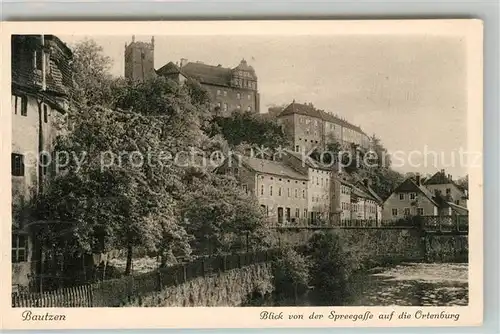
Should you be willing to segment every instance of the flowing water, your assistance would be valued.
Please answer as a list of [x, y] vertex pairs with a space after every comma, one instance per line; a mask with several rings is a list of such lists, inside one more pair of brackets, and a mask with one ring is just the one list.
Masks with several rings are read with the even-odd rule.
[[[404, 263], [393, 267], [378, 267], [365, 272], [354, 275], [349, 284], [349, 294], [341, 301], [332, 302], [329, 306], [451, 306], [468, 305], [468, 265], [453, 263]], [[274, 297], [259, 301], [258, 305], [275, 306], [319, 306], [314, 295], [321, 295], [322, 291], [313, 290], [295, 300], [290, 299], [277, 301]]]
[[352, 283], [354, 293], [346, 305], [359, 306], [387, 306], [391, 305], [404, 306], [459, 306], [468, 304], [468, 265], [452, 263], [406, 263], [389, 268], [375, 268], [366, 273], [355, 277]]

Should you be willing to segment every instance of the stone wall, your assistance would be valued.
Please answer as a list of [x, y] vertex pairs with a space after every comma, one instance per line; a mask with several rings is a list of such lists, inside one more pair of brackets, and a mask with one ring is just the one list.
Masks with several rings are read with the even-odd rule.
[[255, 293], [264, 295], [273, 291], [273, 279], [271, 263], [260, 263], [218, 274], [197, 278], [182, 284], [166, 288], [159, 292], [152, 293], [148, 295], [139, 297], [125, 305], [135, 307], [192, 307], [215, 306], [239, 306], [243, 304], [249, 296]]
[[[420, 261], [437, 262], [466, 262], [468, 257], [468, 235], [450, 234], [435, 234], [421, 231], [415, 228], [353, 228], [339, 228], [325, 229], [321, 230], [338, 234], [344, 247], [351, 252], [359, 263], [374, 262]], [[305, 245], [313, 233], [319, 233], [311, 229], [289, 229], [276, 230], [280, 246], [293, 245]]]

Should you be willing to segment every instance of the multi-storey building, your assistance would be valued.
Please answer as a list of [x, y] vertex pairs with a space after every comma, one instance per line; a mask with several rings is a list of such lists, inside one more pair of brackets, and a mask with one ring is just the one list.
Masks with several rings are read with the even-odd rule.
[[244, 190], [256, 196], [263, 211], [270, 221], [274, 223], [291, 223], [296, 224], [305, 222], [308, 217], [308, 177], [281, 162], [241, 156], [226, 160], [224, 164], [218, 168], [218, 172], [234, 175], [237, 178]]
[[454, 182], [451, 174], [446, 175], [445, 171], [446, 170], [442, 169], [424, 182], [425, 187], [433, 193], [437, 191], [446, 198], [446, 200], [462, 207], [467, 207], [467, 203], [468, 195], [467, 191]]
[[40, 255], [39, 248], [32, 236], [37, 226], [29, 220], [28, 203], [38, 194], [54, 172], [52, 160], [54, 139], [64, 126], [68, 103], [68, 95], [72, 87], [72, 74], [70, 67], [72, 52], [60, 39], [52, 35], [14, 35], [11, 40], [12, 60], [12, 85], [11, 89], [12, 139], [11, 167], [12, 181], [13, 227], [12, 240], [13, 286], [26, 287], [29, 283], [28, 275], [32, 272], [36, 272]]
[[334, 194], [332, 184], [334, 177], [334, 172], [329, 168], [323, 166], [313, 160], [309, 157], [292, 151], [286, 151], [286, 154], [283, 154], [282, 159], [283, 163], [288, 165], [302, 174], [307, 176], [308, 182], [308, 209], [309, 213], [308, 222], [322, 221], [332, 221], [335, 217], [335, 211], [332, 206], [333, 196]]
[[154, 37], [150, 43], [136, 42], [134, 37], [131, 43], [125, 46], [125, 78], [132, 80], [144, 81], [157, 75], [164, 76], [177, 81], [183, 82], [188, 78], [197, 80], [209, 93], [211, 97], [213, 110], [220, 115], [226, 116], [235, 111], [246, 111], [260, 113], [260, 96], [258, 92], [258, 79], [254, 68], [244, 59], [236, 66], [231, 68], [220, 65], [213, 66], [198, 61], [189, 63], [187, 59], [181, 59], [180, 63], [175, 64], [170, 62], [155, 71], [154, 64]]
[[353, 144], [365, 149], [370, 148], [370, 138], [362, 131], [360, 127], [353, 125], [329, 113], [317, 109], [311, 104], [301, 104], [294, 101], [277, 116], [278, 123], [282, 125], [285, 131], [292, 139], [292, 148], [297, 152], [305, 151], [308, 152], [316, 148], [323, 149], [325, 144], [333, 140], [340, 143], [344, 148], [348, 148]]
[[[391, 194], [384, 202], [384, 207], [383, 218], [389, 220], [398, 220], [413, 216], [444, 216], [465, 215], [469, 214], [467, 208], [453, 202], [453, 198], [448, 194], [444, 195], [439, 189], [434, 188], [432, 182], [430, 188], [426, 185], [422, 185], [420, 174], [413, 177], [409, 177], [402, 182]], [[443, 170], [440, 174], [444, 173]]]
[[364, 183], [353, 184], [339, 177], [335, 180], [336, 206], [340, 214], [338, 222], [342, 225], [350, 225], [355, 224], [355, 221], [373, 221], [375, 226], [381, 223], [382, 217], [382, 201], [379, 196], [375, 193], [366, 180]]

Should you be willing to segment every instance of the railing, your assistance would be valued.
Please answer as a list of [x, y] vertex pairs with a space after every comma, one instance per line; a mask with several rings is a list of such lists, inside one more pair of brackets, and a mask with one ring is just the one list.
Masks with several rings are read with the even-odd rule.
[[199, 277], [208, 277], [231, 270], [245, 267], [251, 265], [270, 261], [280, 251], [276, 249], [268, 249], [268, 250], [211, 257], [204, 257], [191, 262], [163, 268], [144, 274], [128, 276], [117, 279], [108, 280], [93, 284], [42, 293], [12, 293], [12, 307], [116, 307], [146, 294], [161, 290], [167, 287], [176, 286]]
[[415, 228], [419, 228], [429, 232], [453, 232], [468, 233], [468, 216], [410, 216], [412, 217], [403, 218], [396, 220], [384, 220], [380, 221], [374, 220], [341, 220], [335, 223], [327, 222], [312, 224], [275, 224], [271, 225], [272, 228], [281, 229], [321, 229], [344, 228]]

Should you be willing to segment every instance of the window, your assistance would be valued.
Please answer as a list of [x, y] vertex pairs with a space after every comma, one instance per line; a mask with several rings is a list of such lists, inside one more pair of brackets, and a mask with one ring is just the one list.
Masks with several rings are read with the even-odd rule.
[[298, 191], [299, 190], [295, 189], [294, 194], [295, 194], [295, 198], [299, 197], [298, 196]]
[[303, 217], [306, 218], [307, 218], [307, 209], [304, 209], [304, 213]]
[[457, 201], [456, 199], [455, 204], [459, 205], [460, 203], [458, 199]]
[[398, 214], [398, 210], [396, 209], [392, 209], [392, 214], [393, 216], [397, 216]]
[[261, 195], [264, 195], [264, 185], [261, 185]]
[[221, 102], [218, 102], [217, 104], [217, 108], [218, 106], [220, 109], [221, 105]]
[[404, 193], [400, 193], [399, 195], [399, 199], [402, 200], [406, 199], [405, 198], [405, 194]]
[[248, 94], [247, 97], [248, 100], [251, 100], [251, 94]]
[[27, 236], [23, 235], [13, 234], [12, 237], [12, 263], [24, 262], [27, 261]]
[[217, 90], [217, 95], [220, 96], [221, 94], [221, 90]]
[[272, 196], [273, 187], [271, 185], [269, 188], [269, 195]]
[[47, 123], [48, 121], [48, 112], [47, 108], [48, 109], [46, 104], [44, 104], [43, 107], [43, 111], [44, 123]]
[[282, 196], [282, 189], [283, 188], [279, 187], [278, 192], [278, 196]]
[[248, 106], [247, 109], [247, 111], [252, 111], [252, 107], [250, 106]]
[[404, 214], [405, 216], [409, 216], [411, 213], [410, 208], [404, 208]]
[[21, 115], [23, 116], [27, 116], [27, 98], [28, 97], [24, 96], [22, 97], [21, 98]]
[[291, 196], [290, 188], [287, 188], [288, 197], [292, 197]]
[[41, 169], [42, 175], [46, 175], [48, 170], [49, 161], [48, 157], [48, 153], [42, 153], [41, 156]]
[[11, 170], [12, 176], [24, 176], [24, 159], [23, 155], [15, 153], [11, 153]]
[[228, 104], [226, 103], [224, 103], [223, 108], [224, 111], [228, 111]]
[[424, 214], [424, 209], [422, 208], [417, 208], [417, 214], [421, 216], [425, 215]]
[[299, 145], [296, 145], [295, 147], [295, 151], [298, 152], [300, 151], [300, 149]]
[[226, 96], [227, 96], [227, 91], [223, 91], [223, 95]]
[[33, 68], [37, 70], [42, 70], [43, 59], [42, 52], [41, 50], [37, 50], [34, 52], [33, 59]]
[[241, 94], [239, 93], [235, 94], [237, 95], [237, 99], [241, 99]]
[[306, 198], [305, 191], [306, 190], [302, 190], [302, 197], [305, 198]]
[[241, 105], [237, 105], [237, 109], [240, 110], [241, 109]]
[[449, 194], [451, 191], [451, 189], [449, 188], [446, 189], [446, 194]]
[[410, 193], [410, 200], [415, 200], [416, 198], [416, 193]]
[[242, 187], [246, 194], [247, 192], [248, 194], [248, 187], [245, 183], [243, 186], [242, 184]]
[[298, 208], [296, 208], [295, 217], [298, 218], [300, 217], [300, 209]]

